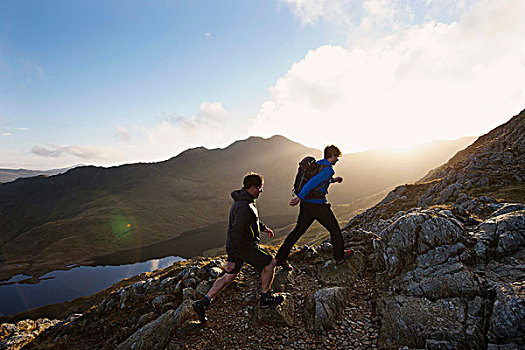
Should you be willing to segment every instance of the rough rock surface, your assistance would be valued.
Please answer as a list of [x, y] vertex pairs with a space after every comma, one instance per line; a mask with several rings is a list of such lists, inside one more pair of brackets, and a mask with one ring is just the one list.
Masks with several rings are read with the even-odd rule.
[[284, 297], [282, 304], [275, 308], [261, 309], [257, 304], [256, 310], [257, 318], [261, 325], [265, 325], [270, 324], [276, 326], [292, 326], [294, 322], [294, 301], [291, 295], [286, 293], [276, 293], [276, 295], [280, 295]]
[[20, 349], [25, 345], [30, 342], [43, 331], [60, 323], [60, 320], [50, 320], [45, 318], [43, 319], [38, 319], [34, 321], [29, 319], [21, 321], [15, 324], [10, 324], [6, 323], [0, 324], [0, 349]]
[[337, 287], [331, 287], [318, 290], [308, 296], [305, 304], [303, 317], [307, 328], [317, 334], [325, 333], [325, 331], [333, 328], [337, 319], [341, 318], [341, 312], [349, 302], [348, 292], [345, 288]]

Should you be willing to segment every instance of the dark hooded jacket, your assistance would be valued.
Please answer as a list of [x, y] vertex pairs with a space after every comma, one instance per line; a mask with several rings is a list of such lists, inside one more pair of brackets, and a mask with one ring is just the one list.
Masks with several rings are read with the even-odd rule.
[[259, 219], [258, 213], [254, 198], [244, 189], [231, 192], [231, 195], [234, 201], [230, 209], [228, 231], [226, 245], [227, 252], [231, 255], [235, 255], [240, 253], [247, 248], [257, 247], [260, 241], [260, 232], [267, 228]]

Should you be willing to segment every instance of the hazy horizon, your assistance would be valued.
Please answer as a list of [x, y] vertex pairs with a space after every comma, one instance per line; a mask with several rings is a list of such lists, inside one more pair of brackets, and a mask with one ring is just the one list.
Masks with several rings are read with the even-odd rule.
[[387, 0], [279, 0], [260, 2], [179, 2], [174, 0], [103, 2], [57, 0], [50, 2], [1, 2], [0, 8], [0, 168], [47, 169], [65, 168], [78, 163], [105, 166], [166, 160], [189, 148], [203, 146], [210, 149], [227, 147], [232, 142], [254, 136], [268, 137], [278, 134], [312, 148], [321, 149], [327, 144], [336, 144], [347, 154], [371, 149], [407, 149], [436, 140], [453, 140], [468, 136], [479, 136], [504, 123], [525, 108], [525, 93], [522, 88], [525, 72], [525, 47], [522, 42], [525, 25], [525, 1], [455, 0], [415, 2]]
[[[146, 161], [126, 162], [118, 164], [102, 165], [83, 163], [79, 163], [52, 168], [23, 168], [19, 167], [15, 168], [0, 168], [2, 170], [19, 170], [42, 171], [46, 171], [64, 169], [72, 168], [82, 166], [98, 166], [108, 168], [131, 164], [144, 163], [154, 163], [163, 162], [176, 157], [188, 150], [203, 147], [209, 150], [217, 150], [229, 148], [234, 143], [240, 141], [245, 141], [253, 137], [260, 137], [262, 136], [248, 136], [247, 138], [233, 141], [233, 142], [223, 147], [211, 147], [209, 148], [202, 145], [185, 149], [178, 153], [165, 159], [150, 162]], [[473, 143], [478, 136], [464, 136], [457, 139], [449, 140], [432, 140], [413, 147], [403, 148], [372, 148], [348, 153], [344, 151], [343, 155], [355, 155], [370, 152], [381, 152], [386, 153], [390, 152], [398, 154], [409, 154], [412, 152], [416, 152], [421, 149], [434, 143], [453, 142], [471, 138]], [[308, 148], [312, 148], [322, 152], [322, 148], [317, 149], [303, 144], [302, 145]], [[274, 135], [269, 137], [262, 137], [264, 139], [269, 139], [276, 136], [285, 136], [279, 135]], [[286, 138], [292, 142], [297, 142], [297, 141]]]

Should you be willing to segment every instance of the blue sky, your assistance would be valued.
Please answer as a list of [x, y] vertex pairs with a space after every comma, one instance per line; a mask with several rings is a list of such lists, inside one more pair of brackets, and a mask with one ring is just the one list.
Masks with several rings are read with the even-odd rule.
[[[341, 145], [345, 152], [381, 147], [411, 147], [431, 140], [483, 134], [525, 108], [525, 96], [521, 88], [525, 70], [525, 54], [518, 44], [522, 39], [524, 6], [514, 1], [501, 1], [496, 5], [489, 1], [313, 0], [253, 1], [165, 1], [4, 1], [0, 3], [0, 167], [46, 169], [81, 163], [108, 166], [131, 162], [164, 160], [191, 146], [224, 147], [235, 140], [253, 135], [268, 136], [281, 134], [312, 147], [333, 143]], [[326, 131], [316, 137], [311, 129], [326, 121]], [[418, 127], [436, 121], [441, 127]]]

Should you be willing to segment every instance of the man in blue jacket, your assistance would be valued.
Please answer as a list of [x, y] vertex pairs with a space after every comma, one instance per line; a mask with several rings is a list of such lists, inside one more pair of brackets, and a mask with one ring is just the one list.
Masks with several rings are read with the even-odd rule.
[[317, 162], [322, 168], [319, 173], [310, 179], [304, 186], [298, 195], [290, 200], [290, 205], [294, 206], [300, 203], [300, 210], [296, 226], [293, 230], [287, 237], [281, 246], [276, 256], [277, 264], [287, 270], [292, 270], [293, 268], [287, 260], [291, 249], [312, 223], [315, 219], [328, 230], [330, 234], [333, 247], [333, 252], [336, 263], [342, 263], [352, 255], [352, 250], [344, 251], [344, 242], [338, 222], [332, 211], [329, 203], [327, 203], [326, 196], [330, 184], [335, 182], [340, 183], [343, 181], [343, 177], [332, 177], [335, 173], [333, 167], [342, 155], [340, 149], [333, 145], [329, 145], [324, 150], [324, 159]]
[[242, 189], [232, 192], [231, 195], [234, 201], [230, 211], [226, 248], [228, 256], [226, 267], [226, 273], [215, 281], [212, 287], [204, 297], [193, 304], [194, 309], [198, 316], [201, 323], [205, 323], [207, 319], [205, 313], [212, 299], [221, 291], [234, 281], [245, 261], [253, 267], [261, 274], [262, 292], [260, 302], [260, 308], [275, 307], [283, 302], [284, 297], [272, 295], [270, 291], [273, 280], [276, 262], [269, 252], [259, 246], [260, 240], [259, 236], [261, 231], [267, 233], [270, 238], [274, 236], [274, 232], [259, 220], [258, 212], [255, 201], [263, 191], [263, 178], [258, 174], [251, 173], [245, 176]]

